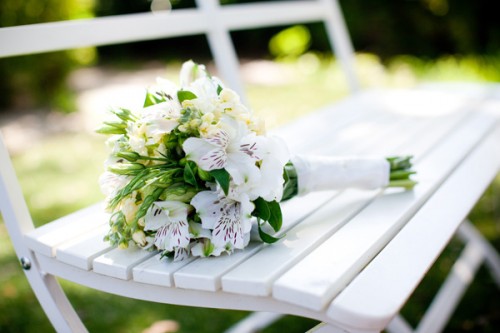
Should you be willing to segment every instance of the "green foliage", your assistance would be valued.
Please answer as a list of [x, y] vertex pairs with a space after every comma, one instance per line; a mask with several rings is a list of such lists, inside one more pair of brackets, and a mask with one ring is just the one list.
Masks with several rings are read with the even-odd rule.
[[[60, 52], [55, 52], [30, 56], [19, 56], [0, 60], [0, 93], [2, 97], [0, 101], [0, 110], [8, 107], [24, 109], [42, 105], [65, 111], [71, 111], [75, 109], [71, 91], [67, 86], [65, 80], [68, 74], [79, 65], [92, 63], [95, 58], [95, 49], [89, 48]], [[49, 0], [28, 0], [24, 1], [8, 0], [1, 0], [0, 5], [0, 27], [4, 27], [48, 22], [88, 17], [92, 16], [93, 0], [84, 1], [72, 0], [65, 1]]]
[[307, 27], [300, 25], [296, 25], [281, 31], [279, 33], [272, 37], [269, 43], [269, 48], [272, 55], [278, 58], [295, 58], [301, 55], [307, 51], [311, 44], [311, 35]]
[[225, 195], [228, 195], [229, 189], [230, 180], [230, 176], [226, 169], [214, 169], [216, 170], [212, 170], [209, 172], [214, 178], [220, 186], [223, 191]]

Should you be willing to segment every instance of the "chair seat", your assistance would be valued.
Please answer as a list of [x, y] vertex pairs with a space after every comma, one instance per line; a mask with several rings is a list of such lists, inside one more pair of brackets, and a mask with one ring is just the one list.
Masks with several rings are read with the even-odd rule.
[[[249, 310], [265, 310], [301, 315], [338, 324], [345, 327], [374, 330], [383, 328], [398, 311], [429, 267], [423, 264], [413, 269], [402, 252], [398, 262], [392, 262], [403, 245], [414, 242], [421, 247], [429, 234], [429, 258], [437, 256], [445, 244], [441, 241], [452, 236], [461, 219], [437, 227], [427, 222], [455, 211], [465, 215], [500, 168], [500, 159], [496, 142], [500, 142], [498, 115], [490, 111], [500, 104], [500, 93], [496, 86], [486, 87], [453, 85], [410, 90], [368, 91], [355, 95], [279, 129], [275, 133], [287, 141], [293, 153], [332, 155], [413, 155], [419, 183], [412, 192], [392, 189], [368, 191], [350, 190], [313, 193], [282, 203], [284, 239], [270, 246], [254, 240], [245, 250], [214, 258], [193, 258], [179, 262], [168, 259], [159, 260], [159, 254], [134, 248], [124, 250], [111, 247], [103, 241], [109, 217], [100, 203], [45, 225], [26, 235], [27, 246], [34, 251], [42, 270], [94, 288], [132, 297], [168, 303]], [[409, 277], [407, 284], [396, 293], [382, 290], [378, 287], [377, 277], [387, 277], [382, 268], [388, 266], [388, 272], [401, 272]], [[386, 294], [386, 307], [377, 313], [374, 302]], [[365, 296], [374, 295], [366, 307], [351, 306]], [[445, 198], [458, 193], [465, 193], [460, 203]], [[379, 254], [385, 247], [392, 255]], [[405, 233], [407, 227], [421, 232]], [[363, 274], [368, 274], [370, 283], [364, 281]], [[481, 175], [473, 174], [481, 165]], [[397, 238], [404, 234], [404, 244]]]

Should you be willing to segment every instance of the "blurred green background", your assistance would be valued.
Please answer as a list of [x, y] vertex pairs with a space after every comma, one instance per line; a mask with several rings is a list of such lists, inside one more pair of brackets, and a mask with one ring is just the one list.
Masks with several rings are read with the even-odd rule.
[[[35, 223], [40, 225], [101, 199], [96, 181], [106, 155], [102, 140], [81, 123], [82, 118], [95, 127], [99, 124], [86, 113], [104, 114], [106, 107], [93, 100], [112, 92], [111, 88], [124, 83], [142, 83], [145, 76], [152, 83], [157, 73], [174, 79], [182, 61], [189, 58], [205, 63], [212, 62], [205, 36], [194, 36], [51, 53], [0, 59], [0, 126], [14, 156], [14, 164]], [[500, 82], [500, 22], [495, 16], [499, 9], [496, 1], [430, 0], [399, 1], [341, 0], [341, 4], [357, 53], [357, 69], [364, 87], [407, 87], [424, 82], [449, 81]], [[330, 53], [323, 26], [319, 23], [235, 32], [232, 36], [243, 65], [243, 74], [252, 108], [273, 127], [339, 99], [348, 93], [338, 64]], [[187, 332], [221, 332], [247, 314], [242, 312], [191, 308], [149, 303], [109, 295], [61, 281], [90, 332], [145, 332], [153, 323], [167, 320], [164, 331]], [[52, 329], [25, 279], [2, 222], [0, 229], [0, 332], [48, 332]], [[24, 1], [2, 0], [0, 4], [0, 27], [150, 11], [152, 1], [90, 0], [28, 0]], [[446, 332], [496, 332], [500, 326], [500, 293], [483, 267], [447, 327]], [[417, 322], [463, 245], [454, 240], [433, 267], [402, 312], [411, 323]], [[500, 180], [498, 176], [471, 214], [471, 218], [487, 238], [500, 250], [499, 201]], [[303, 332], [315, 324], [310, 320], [287, 316], [263, 332]], [[171, 0], [173, 9], [193, 7], [195, 1]], [[255, 2], [228, 0], [221, 3]], [[117, 89], [118, 99], [126, 91]], [[211, 325], [200, 326], [203, 321]]]

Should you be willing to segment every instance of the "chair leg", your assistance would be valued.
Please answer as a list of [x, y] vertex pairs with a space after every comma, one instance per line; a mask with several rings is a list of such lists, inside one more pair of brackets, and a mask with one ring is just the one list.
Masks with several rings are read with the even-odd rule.
[[66, 296], [55, 276], [49, 274], [45, 274], [40, 271], [36, 264], [33, 264], [29, 269], [25, 269], [26, 276], [39, 302], [54, 328], [58, 332], [63, 332], [84, 333], [88, 332], [84, 325]]
[[484, 255], [484, 262], [486, 266], [489, 270], [497, 285], [500, 289], [500, 256], [494, 247], [483, 237], [469, 220], [465, 220], [461, 225], [458, 230], [457, 234], [464, 243], [472, 241], [482, 248]]
[[306, 333], [377, 333], [380, 331], [369, 331], [349, 330], [345, 329], [326, 323], [323, 322], [314, 327]]
[[393, 319], [388, 325], [385, 330], [390, 333], [413, 333], [414, 331], [412, 327], [409, 324], [401, 315], [402, 314], [397, 314]]
[[257, 332], [265, 328], [270, 325], [284, 316], [284, 315], [278, 313], [266, 312], [253, 312], [245, 318], [233, 326], [228, 329], [225, 333], [252, 333]]

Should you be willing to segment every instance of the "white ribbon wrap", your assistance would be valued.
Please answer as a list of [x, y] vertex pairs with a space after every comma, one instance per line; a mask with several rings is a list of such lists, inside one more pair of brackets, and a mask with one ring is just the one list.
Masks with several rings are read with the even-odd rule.
[[390, 170], [390, 164], [385, 158], [369, 157], [341, 157], [319, 156], [304, 156], [297, 155], [291, 158], [291, 160], [295, 167], [298, 179], [298, 194], [301, 195], [316, 191], [331, 190], [340, 190], [349, 188], [353, 188], [370, 190], [384, 187], [389, 184]]

